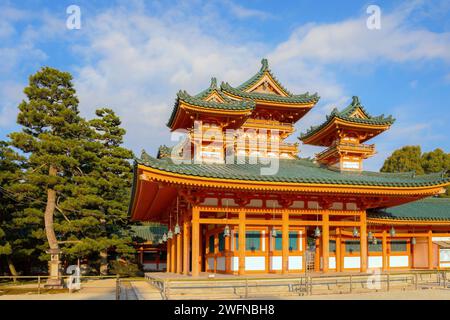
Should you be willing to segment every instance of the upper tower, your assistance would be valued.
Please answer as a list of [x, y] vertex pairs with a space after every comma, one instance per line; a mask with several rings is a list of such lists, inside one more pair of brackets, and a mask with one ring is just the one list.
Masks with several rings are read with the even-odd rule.
[[[178, 92], [174, 108], [167, 125], [173, 131], [177, 129], [186, 129], [191, 133], [189, 143], [184, 147], [190, 147], [193, 155], [206, 161], [223, 162], [230, 145], [219, 146], [218, 140], [225, 141], [225, 129], [237, 129], [232, 147], [236, 155], [245, 156], [295, 158], [299, 152], [297, 143], [292, 144], [282, 141], [288, 136], [294, 132], [294, 124], [302, 117], [316, 104], [319, 99], [318, 95], [306, 93], [297, 95], [290, 92], [278, 81], [269, 68], [267, 59], [262, 59], [260, 69], [256, 74], [239, 86], [235, 87], [223, 82], [218, 88], [216, 79], [212, 77], [210, 87], [196, 95], [191, 95], [184, 91]], [[261, 141], [267, 141], [265, 148], [261, 146]], [[196, 123], [201, 123], [201, 128], [195, 128]], [[273, 142], [276, 142], [277, 148], [272, 148]]]
[[384, 115], [374, 117], [369, 114], [360, 103], [359, 98], [354, 96], [350, 105], [341, 111], [334, 109], [323, 124], [315, 127], [311, 127], [308, 131], [300, 136], [300, 140], [305, 144], [328, 147], [323, 151], [315, 155], [319, 163], [330, 166], [335, 166], [342, 170], [362, 171], [362, 160], [368, 158], [376, 153], [374, 144], [370, 145], [363, 143], [390, 128], [395, 120], [392, 116], [384, 117]]

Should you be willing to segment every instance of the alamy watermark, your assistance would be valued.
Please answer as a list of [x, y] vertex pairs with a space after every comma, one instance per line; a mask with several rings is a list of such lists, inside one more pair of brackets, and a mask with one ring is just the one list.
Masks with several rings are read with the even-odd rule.
[[72, 30], [77, 30], [81, 29], [81, 8], [77, 5], [71, 5], [66, 8], [66, 12], [68, 16], [66, 20], [66, 25], [67, 29]]
[[170, 155], [172, 160], [176, 164], [185, 164], [189, 163], [200, 164], [242, 164], [246, 163], [263, 165], [260, 170], [260, 175], [275, 175], [279, 169], [280, 145], [281, 144], [279, 130], [251, 129], [226, 129], [224, 132], [220, 127], [206, 125], [204, 126], [202, 121], [195, 121], [193, 129], [188, 130], [184, 129], [179, 129], [172, 132], [171, 141], [177, 141], [176, 145], [173, 147]]
[[377, 5], [369, 5], [366, 10], [366, 13], [370, 15], [369, 16], [366, 21], [366, 25], [369, 30], [380, 30], [381, 28], [381, 8]]

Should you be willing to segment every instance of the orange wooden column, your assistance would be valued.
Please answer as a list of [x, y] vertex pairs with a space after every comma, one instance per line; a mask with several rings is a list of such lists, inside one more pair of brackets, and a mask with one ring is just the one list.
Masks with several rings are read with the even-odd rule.
[[190, 242], [189, 235], [189, 226], [187, 221], [184, 221], [183, 224], [183, 275], [187, 275], [189, 271], [189, 240]]
[[200, 215], [199, 208], [194, 206], [192, 209], [192, 219], [191, 223], [192, 227], [191, 226], [192, 233], [191, 237], [192, 241], [192, 246], [191, 250], [192, 254], [191, 263], [191, 275], [195, 277], [199, 276], [199, 265], [200, 245], [199, 241], [200, 237], [200, 226], [199, 221]]
[[171, 272], [176, 272], [176, 241], [175, 237], [176, 237], [175, 235], [174, 238], [171, 239]]
[[176, 236], [176, 257], [177, 255], [176, 262], [176, 273], [182, 274], [182, 244], [181, 242], [182, 236], [183, 235], [179, 234], [177, 235]]
[[231, 235], [227, 237], [225, 237], [225, 253], [224, 251], [225, 259], [225, 271], [226, 273], [230, 273], [231, 271], [231, 237], [233, 235]]
[[383, 230], [382, 233], [382, 270], [385, 271], [389, 270], [389, 260], [387, 254], [387, 234], [386, 230]]
[[433, 249], [432, 234], [432, 230], [429, 230], [428, 233], [428, 269], [433, 269]]
[[323, 225], [322, 238], [322, 249], [323, 263], [323, 267], [322, 269], [325, 274], [329, 271], [329, 212], [325, 210], [322, 216]]
[[245, 211], [239, 211], [239, 221], [238, 240], [238, 244], [239, 250], [238, 248], [239, 263], [238, 274], [241, 275], [245, 274], [245, 254], [246, 250], [245, 246], [246, 242], [246, 234], [245, 222], [246, 216]]
[[217, 271], [217, 255], [219, 251], [219, 247], [218, 249], [219, 243], [219, 234], [215, 234], [214, 237], [214, 257], [213, 255], [214, 263], [213, 262], [214, 273], [218, 272]]
[[315, 272], [319, 272], [320, 270], [320, 238], [316, 238], [315, 241], [315, 253], [314, 270]]
[[285, 274], [289, 272], [289, 265], [288, 261], [289, 257], [289, 215], [288, 211], [284, 210], [282, 212], [282, 274]]
[[335, 245], [336, 249], [335, 258], [336, 268], [336, 272], [340, 272], [342, 271], [341, 266], [341, 234], [340, 229], [338, 226], [336, 229], [336, 236]]
[[364, 272], [365, 273], [367, 272], [368, 260], [368, 254], [367, 233], [367, 224], [366, 213], [367, 212], [363, 211], [360, 216], [360, 272]]
[[166, 256], [167, 254], [166, 263], [166, 272], [172, 272], [171, 267], [171, 262], [172, 258], [171, 253], [171, 245], [172, 241], [171, 239], [167, 239], [167, 243], [166, 241], [167, 247], [167, 251]]

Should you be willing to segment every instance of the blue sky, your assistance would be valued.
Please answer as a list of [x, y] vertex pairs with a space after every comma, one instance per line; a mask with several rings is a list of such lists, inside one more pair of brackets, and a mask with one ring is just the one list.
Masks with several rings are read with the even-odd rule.
[[[365, 162], [365, 169], [378, 170], [384, 159], [394, 150], [404, 145], [421, 145], [425, 152], [440, 147], [450, 153], [449, 131], [450, 83], [450, 1], [287, 1], [283, 2], [262, 0], [248, 1], [217, 0], [205, 1], [30, 1], [17, 2], [0, 0], [0, 140], [16, 128], [17, 104], [24, 98], [22, 91], [30, 75], [46, 64], [72, 73], [80, 101], [80, 111], [89, 119], [98, 107], [109, 106], [120, 115], [127, 130], [126, 145], [138, 154], [144, 148], [153, 155], [160, 144], [171, 144], [169, 132], [165, 125], [172, 108], [176, 92], [182, 88], [194, 94], [208, 87], [210, 76], [237, 86], [259, 70], [261, 58], [267, 57], [272, 70], [284, 85], [294, 93], [318, 92], [322, 99], [311, 112], [297, 123], [297, 130], [289, 141], [295, 141], [299, 133], [321, 122], [333, 107], [342, 108], [348, 105], [353, 95], [358, 95], [362, 103], [372, 115], [392, 114], [397, 120], [392, 129], [372, 141], [377, 144], [378, 154]], [[366, 8], [373, 3], [381, 8], [381, 30], [369, 30], [366, 26]], [[81, 30], [66, 29], [66, 8], [73, 3], [81, 8]], [[300, 156], [312, 156], [318, 149], [302, 145]]]

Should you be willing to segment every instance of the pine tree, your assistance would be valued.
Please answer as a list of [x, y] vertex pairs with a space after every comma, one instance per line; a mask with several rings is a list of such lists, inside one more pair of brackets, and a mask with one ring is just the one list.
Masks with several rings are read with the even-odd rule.
[[29, 271], [31, 267], [39, 267], [40, 263], [38, 259], [43, 242], [42, 232], [40, 232], [42, 217], [42, 213], [34, 208], [41, 203], [37, 194], [37, 189], [23, 180], [23, 173], [26, 167], [26, 159], [10, 148], [6, 142], [0, 141], [0, 251], [0, 255], [6, 256], [6, 259], [9, 270], [12, 275], [17, 275], [16, 265], [23, 271]]
[[[45, 192], [45, 200], [44, 217], [45, 232], [50, 252], [59, 255], [60, 249], [58, 235], [55, 231], [54, 214], [57, 209], [60, 197], [64, 197], [64, 193], [76, 177], [83, 175], [83, 165], [89, 163], [88, 159], [96, 158], [95, 147], [86, 143], [91, 131], [86, 121], [79, 116], [78, 101], [70, 74], [48, 67], [44, 67], [29, 78], [29, 84], [24, 90], [27, 99], [20, 103], [17, 121], [22, 127], [22, 131], [9, 134], [12, 145], [28, 155], [28, 169], [26, 173], [26, 180]], [[59, 258], [50, 263], [50, 271], [51, 281], [56, 279], [55, 283], [59, 283]]]
[[90, 123], [96, 132], [96, 138], [102, 145], [102, 150], [99, 155], [100, 159], [99, 165], [97, 168], [97, 182], [101, 198], [105, 201], [101, 208], [104, 217], [102, 221], [104, 224], [104, 234], [102, 240], [104, 247], [100, 252], [101, 260], [100, 273], [107, 274], [107, 250], [113, 247], [117, 253], [127, 256], [134, 252], [128, 226], [128, 206], [130, 199], [130, 193], [132, 181], [132, 167], [130, 162], [133, 158], [133, 153], [129, 150], [121, 146], [123, 143], [123, 138], [126, 132], [121, 126], [120, 118], [110, 109], [104, 108], [96, 110], [97, 119], [90, 120]]

